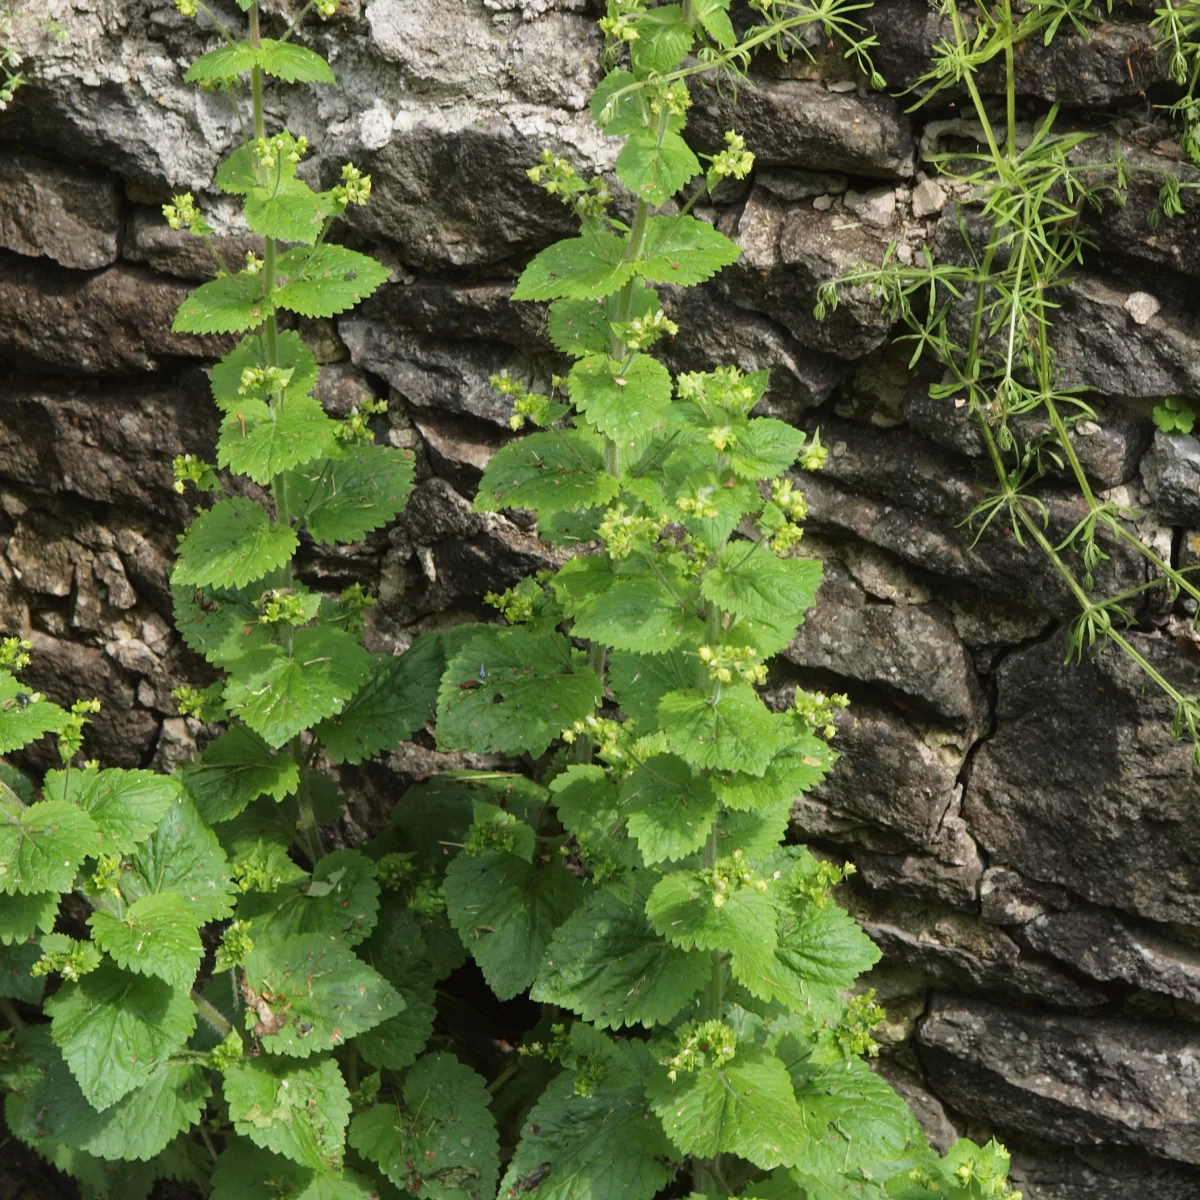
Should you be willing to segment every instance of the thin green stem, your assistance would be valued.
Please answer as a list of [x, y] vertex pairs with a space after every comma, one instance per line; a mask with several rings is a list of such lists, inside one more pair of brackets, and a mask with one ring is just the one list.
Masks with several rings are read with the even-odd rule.
[[[306, 773], [301, 770], [299, 786], [297, 792], [297, 801], [300, 818], [301, 832], [310, 863], [314, 868], [325, 853], [320, 834], [320, 830], [313, 805], [311, 793]], [[303, 748], [298, 736], [293, 743], [293, 754], [297, 762], [303, 762]]]
[[10, 999], [0, 997], [0, 1013], [14, 1030], [20, 1031], [26, 1027], [26, 1023], [17, 1011]]
[[192, 994], [192, 1000], [199, 1015], [223, 1038], [234, 1032], [234, 1027], [213, 1004], [203, 997], [199, 992], [194, 990]]

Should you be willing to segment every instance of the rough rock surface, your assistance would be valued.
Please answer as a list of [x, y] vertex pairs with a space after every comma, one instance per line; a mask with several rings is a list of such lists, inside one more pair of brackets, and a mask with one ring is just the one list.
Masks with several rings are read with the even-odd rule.
[[[870, 292], [852, 288], [822, 322], [812, 313], [820, 285], [893, 246], [900, 262], [963, 253], [956, 220], [963, 197], [920, 156], [959, 137], [962, 122], [865, 88], [847, 63], [815, 46], [812, 62], [763, 60], [737, 102], [697, 88], [689, 136], [709, 154], [732, 123], [759, 156], [754, 176], [701, 210], [742, 246], [742, 259], [704, 288], [662, 293], [681, 334], [662, 349], [678, 370], [730, 362], [771, 372], [763, 411], [820, 433], [831, 452], [827, 470], [803, 481], [811, 513], [805, 545], [829, 564], [817, 607], [772, 672], [771, 697], [786, 704], [796, 684], [850, 692], [853, 706], [839, 718], [839, 768], [794, 810], [795, 835], [859, 868], [846, 898], [886, 954], [872, 981], [889, 1010], [884, 1065], [941, 1146], [962, 1132], [1007, 1139], [1026, 1200], [1193, 1200], [1200, 1195], [1200, 1092], [1191, 1055], [1200, 1008], [1200, 794], [1184, 747], [1169, 737], [1170, 707], [1111, 649], [1065, 666], [1063, 631], [1076, 605], [1046, 561], [1002, 530], [963, 524], [995, 484], [971, 412], [928, 394], [935, 375], [913, 368]], [[210, 180], [239, 133], [227, 101], [183, 84], [187, 63], [217, 38], [152, 0], [39, 0], [36, 10], [67, 30], [61, 41], [36, 21], [21, 27], [29, 82], [0, 120], [0, 629], [35, 641], [35, 685], [61, 701], [95, 693], [104, 703], [87, 750], [108, 764], [169, 767], [190, 757], [196, 731], [176, 716], [170, 688], [207, 678], [173, 632], [166, 574], [186, 509], [171, 487], [171, 457], [210, 448], [217, 424], [201, 369], [223, 344], [168, 332], [176, 304], [213, 264], [193, 239], [165, 227], [158, 208], [174, 192], [192, 188], [216, 229], [215, 249], [232, 264], [256, 244]], [[349, 158], [373, 173], [373, 202], [334, 231], [387, 261], [393, 277], [368, 304], [339, 320], [304, 324], [323, 364], [319, 395], [333, 413], [382, 394], [392, 403], [378, 436], [417, 452], [419, 488], [396, 524], [349, 551], [306, 552], [304, 578], [324, 588], [360, 581], [380, 595], [367, 629], [374, 647], [396, 651], [422, 626], [479, 614], [481, 595], [558, 561], [520, 519], [474, 513], [469, 502], [487, 460], [508, 437], [508, 409], [486, 384], [502, 368], [538, 386], [564, 366], [544, 337], [544, 307], [508, 303], [513, 278], [528, 256], [572, 228], [567, 210], [529, 183], [524, 170], [547, 144], [587, 171], [610, 172], [617, 146], [592, 128], [585, 107], [602, 68], [591, 0], [344, 0], [338, 18], [304, 33], [334, 62], [337, 87], [268, 89], [269, 112], [312, 140], [311, 177], [329, 184]], [[1077, 153], [1098, 164], [1120, 151], [1131, 170], [1127, 201], [1090, 214], [1094, 241], [1055, 319], [1054, 347], [1065, 384], [1093, 389], [1072, 443], [1095, 488], [1128, 508], [1159, 554], [1200, 562], [1200, 442], [1154, 432], [1152, 406], [1176, 394], [1200, 410], [1199, 203], [1150, 228], [1164, 170], [1198, 181], [1153, 105], [1166, 102], [1165, 64], [1147, 27], [1155, 5], [1141, 0], [1094, 23], [1086, 40], [1064, 27], [1049, 47], [1027, 46], [1018, 58], [1023, 106], [1066, 105], [1061, 121], [1096, 133]], [[877, 62], [895, 92], [923, 76], [944, 20], [922, 0], [879, 0], [861, 16], [880, 40]], [[346, 775], [349, 838], [378, 826], [399, 788], [450, 761], [415, 743]], [[1200, 667], [1186, 612], [1154, 594], [1135, 600], [1135, 647], [1187, 695], [1200, 689]], [[1066, 475], [1052, 470], [1039, 487], [1056, 543], [1086, 514]], [[1096, 587], [1118, 593], [1147, 582], [1144, 560], [1110, 545]]]

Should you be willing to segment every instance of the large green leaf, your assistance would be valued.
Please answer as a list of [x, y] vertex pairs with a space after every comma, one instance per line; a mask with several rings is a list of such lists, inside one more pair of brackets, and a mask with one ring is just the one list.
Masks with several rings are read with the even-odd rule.
[[662, 1067], [650, 1081], [648, 1092], [654, 1109], [675, 1146], [684, 1154], [708, 1159], [722, 1153], [736, 1154], [763, 1169], [795, 1163], [805, 1142], [802, 1117], [787, 1069], [781, 1061], [757, 1046], [741, 1045], [730, 1061], [692, 1071], [680, 1071], [672, 1082]]
[[188, 647], [219, 667], [228, 668], [241, 659], [270, 644], [271, 629], [259, 621], [259, 614], [251, 594], [234, 589], [200, 589], [176, 583], [172, 587], [176, 627]]
[[659, 701], [668, 693], [689, 688], [694, 684], [696, 677], [695, 660], [682, 649], [662, 654], [632, 654], [617, 652], [610, 656], [609, 685], [627, 716], [637, 721], [641, 732], [648, 732], [657, 727]]
[[69, 771], [53, 771], [46, 774], [43, 793], [50, 800], [61, 800], [76, 804], [92, 818], [101, 834], [99, 853], [115, 855], [129, 854], [153, 832], [180, 793], [181, 786], [176, 779], [147, 770], [105, 770], [76, 768]]
[[250, 399], [230, 408], [221, 428], [217, 449], [217, 464], [247, 476], [262, 485], [268, 485], [277, 475], [328, 454], [334, 445], [338, 424], [326, 415], [319, 401], [307, 396], [295, 395], [273, 410], [260, 400]]
[[345, 457], [314, 461], [287, 473], [289, 495], [295, 514], [316, 541], [328, 543], [355, 542], [391, 521], [404, 505], [413, 487], [413, 457], [411, 451], [366, 444], [350, 448]]
[[48, 799], [23, 809], [11, 800], [0, 797], [0, 892], [29, 895], [49, 891], [65, 892], [71, 890], [77, 869], [85, 857], [102, 853], [102, 838], [98, 826], [86, 812], [66, 801]]
[[35, 700], [34, 696], [39, 694], [23, 685], [7, 671], [0, 671], [0, 755], [21, 749], [49, 732], [60, 732], [68, 722], [68, 714], [59, 706], [43, 698]]
[[0, 895], [0, 944], [7, 946], [25, 942], [37, 932], [48, 933], [53, 929], [61, 898], [59, 891], [51, 890], [23, 895]]
[[571, 764], [551, 782], [551, 790], [559, 822], [576, 839], [581, 857], [597, 876], [602, 876], [606, 885], [629, 899], [621, 880], [622, 873], [638, 870], [644, 865], [636, 844], [629, 835], [619, 804], [617, 788], [600, 766], [593, 764]]
[[266, 647], [243, 660], [236, 675], [227, 682], [224, 695], [228, 708], [273, 747], [281, 746], [299, 733], [342, 711], [346, 703], [371, 675], [371, 656], [363, 649], [356, 636], [331, 626], [310, 626], [294, 631], [290, 653], [277, 646]]
[[656, 207], [661, 206], [701, 171], [700, 163], [685, 141], [676, 133], [667, 131], [660, 141], [653, 130], [644, 129], [628, 137], [617, 159], [616, 170], [621, 181], [641, 199]]
[[703, 575], [701, 587], [704, 596], [725, 611], [766, 621], [799, 623], [805, 611], [813, 605], [823, 572], [823, 565], [819, 560], [805, 558], [781, 559], [763, 545], [752, 551], [745, 542], [727, 544], [715, 565]]
[[645, 760], [627, 777], [621, 789], [620, 802], [631, 834], [637, 841], [643, 857], [647, 864], [683, 858], [699, 849], [707, 839], [718, 810], [718, 800], [708, 779], [696, 772], [681, 759], [673, 755], [658, 755]]
[[95, 944], [123, 968], [140, 974], [156, 976], [178, 988], [190, 989], [198, 970], [203, 950], [196, 919], [186, 901], [177, 893], [162, 893], [145, 896], [127, 907], [120, 917], [103, 910], [95, 911], [88, 920]]
[[133, 1090], [146, 1085], [156, 1070], [190, 1038], [195, 1026], [195, 1012], [189, 992], [172, 987], [160, 979], [128, 973], [106, 963], [75, 982], [67, 982], [45, 1002], [45, 1010], [52, 1019], [52, 1035], [89, 1104], [103, 1112]]
[[671, 400], [671, 376], [663, 365], [649, 355], [637, 353], [625, 364], [605, 354], [594, 354], [575, 362], [567, 378], [568, 392], [572, 402], [596, 430], [621, 444], [644, 438], [663, 425]]
[[337, 213], [337, 206], [329, 194], [315, 192], [303, 181], [294, 178], [281, 180], [277, 186], [250, 188], [243, 207], [246, 222], [251, 231], [265, 237], [312, 245], [323, 232], [327, 218]]
[[357, 691], [341, 713], [320, 723], [314, 731], [333, 762], [357, 764], [382, 752], [392, 750], [422, 727], [434, 712], [445, 659], [440, 634], [430, 633], [418, 637], [402, 655], [386, 658], [377, 663], [368, 682]]
[[837, 757], [827, 744], [808, 731], [799, 732], [793, 719], [782, 715], [777, 717], [778, 750], [762, 777], [745, 776], [736, 772], [714, 774], [713, 783], [721, 802], [730, 809], [748, 811], [769, 807], [780, 802], [789, 803], [824, 779]]
[[323, 244], [310, 248], [295, 248], [281, 255], [276, 265], [279, 277], [288, 280], [273, 293], [274, 302], [279, 307], [309, 318], [332, 317], [345, 312], [375, 292], [388, 278], [388, 269], [369, 256], [335, 245]]
[[803, 449], [807, 441], [805, 433], [786, 423], [772, 418], [756, 418], [747, 422], [738, 431], [737, 441], [728, 450], [729, 463], [734, 472], [744, 479], [758, 480], [774, 477], [789, 469]]
[[619, 489], [618, 480], [605, 471], [602, 439], [588, 430], [572, 429], [534, 433], [502, 448], [490, 460], [479, 485], [474, 507], [481, 511], [498, 511], [511, 508], [522, 508], [534, 511], [570, 511], [606, 504], [615, 497]]
[[212, 280], [199, 286], [181, 304], [172, 324], [172, 333], [199, 334], [240, 333], [261, 326], [274, 308], [261, 294], [261, 286], [258, 279], [242, 274]]
[[408, 1073], [403, 1084], [403, 1105], [378, 1104], [357, 1115], [350, 1126], [349, 1143], [357, 1152], [379, 1165], [389, 1180], [405, 1193], [435, 1200], [491, 1200], [495, 1193], [499, 1166], [498, 1139], [485, 1081], [475, 1072], [447, 1053], [425, 1055]]
[[592, 714], [602, 698], [603, 684], [561, 634], [534, 634], [518, 629], [498, 629], [472, 638], [450, 662], [439, 692], [437, 734], [439, 745], [448, 748], [464, 747], [478, 752], [541, 755], [563, 730]]
[[763, 775], [778, 745], [780, 733], [771, 713], [749, 684], [726, 685], [716, 701], [700, 690], [691, 689], [668, 693], [659, 702], [658, 717], [672, 751], [694, 765], [718, 770], [739, 771], [758, 776]]
[[630, 45], [631, 56], [636, 70], [640, 73], [654, 72], [665, 73], [678, 66], [691, 48], [695, 36], [690, 19], [684, 15], [680, 4], [667, 4], [637, 14], [636, 25], [639, 36]]
[[560, 241], [539, 253], [526, 267], [512, 294], [513, 300], [551, 300], [561, 298], [584, 300], [601, 298], [619, 290], [634, 275], [634, 265], [625, 259], [626, 240], [613, 234], [590, 231], [583, 236]]
[[686, 286], [704, 282], [721, 269], [733, 263], [740, 254], [740, 247], [710, 225], [693, 217], [681, 216], [653, 216], [649, 218], [644, 251], [637, 265], [639, 272], [650, 281]]
[[152, 836], [124, 861], [121, 888], [127, 900], [133, 902], [144, 896], [174, 892], [183, 897], [199, 926], [231, 915], [233, 886], [230, 879], [229, 865], [215, 835], [200, 816], [189, 796], [181, 791]]
[[539, 1200], [651, 1200], [670, 1180], [673, 1173], [668, 1164], [676, 1157], [645, 1097], [645, 1081], [654, 1064], [645, 1043], [631, 1041], [611, 1044], [605, 1080], [587, 1095], [576, 1094], [574, 1072], [564, 1072], [550, 1084], [528, 1115], [521, 1131], [521, 1139], [501, 1183], [500, 1197], [532, 1194]]
[[601, 1028], [665, 1024], [672, 1020], [708, 981], [712, 963], [708, 956], [679, 949], [655, 933], [643, 911], [654, 878], [646, 872], [638, 877], [632, 896], [619, 895], [606, 888], [596, 891], [555, 932], [530, 995], [535, 1000], [567, 1008]]
[[732, 885], [722, 891], [699, 870], [675, 872], [660, 879], [647, 900], [646, 913], [655, 930], [673, 944], [685, 949], [734, 951], [747, 957], [769, 958], [777, 943], [775, 906], [770, 895], [750, 885]]
[[299, 787], [300, 769], [290, 754], [273, 751], [257, 734], [241, 725], [232, 725], [208, 746], [198, 760], [182, 767], [182, 777], [198, 809], [209, 825], [233, 819], [260, 795], [266, 794], [279, 803]]
[[[263, 1034], [260, 1041], [270, 1053], [301, 1057], [325, 1052], [402, 1011], [403, 999], [383, 977], [327, 933], [259, 937], [243, 965], [246, 983], [260, 995], [270, 996], [272, 1012], [286, 1020], [278, 1032]], [[244, 1015], [248, 1030], [254, 1027], [259, 1017], [249, 1007]]]
[[307, 1064], [272, 1056], [241, 1060], [224, 1070], [223, 1089], [235, 1130], [259, 1146], [319, 1172], [340, 1169], [351, 1108], [349, 1094], [336, 1062], [329, 1058]]
[[536, 975], [555, 928], [564, 921], [578, 903], [580, 882], [557, 862], [539, 866], [510, 853], [488, 853], [476, 857], [463, 853], [456, 857], [447, 871], [444, 888], [449, 919], [482, 971], [487, 982], [500, 999], [510, 999], [527, 988]]
[[290, 561], [298, 545], [296, 533], [284, 525], [273, 525], [267, 512], [259, 503], [243, 498], [230, 498], [221, 501], [195, 519], [184, 535], [172, 576], [173, 583], [183, 586], [243, 587], [262, 578]]

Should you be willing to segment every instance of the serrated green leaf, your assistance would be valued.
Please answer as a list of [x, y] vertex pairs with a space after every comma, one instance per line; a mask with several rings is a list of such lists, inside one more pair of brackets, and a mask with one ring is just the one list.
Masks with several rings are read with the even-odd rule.
[[[245, 403], [246, 397], [241, 394], [242, 374], [246, 370], [270, 365], [261, 335], [255, 334], [243, 338], [235, 349], [225, 356], [211, 369], [210, 386], [215, 403], [223, 412], [228, 413]], [[295, 331], [282, 331], [277, 336], [277, 355], [279, 368], [293, 372], [283, 393], [285, 405], [295, 396], [307, 396], [317, 384], [320, 364]]]
[[776, 754], [762, 777], [747, 777], [735, 772], [715, 774], [712, 778], [717, 794], [725, 806], [733, 810], [750, 811], [783, 802], [789, 803], [824, 779], [837, 757], [828, 745], [809, 732], [797, 732], [795, 722], [785, 716], [776, 718], [779, 733]]
[[104, 1111], [139, 1086], [145, 1086], [157, 1069], [190, 1038], [195, 1026], [195, 1011], [188, 991], [175, 989], [160, 979], [128, 973], [106, 963], [75, 982], [65, 982], [57, 993], [45, 1001], [45, 1011], [52, 1017], [52, 1036], [88, 1102], [97, 1110]]
[[578, 902], [581, 890], [579, 881], [556, 862], [541, 867], [509, 853], [490, 853], [475, 857], [460, 853], [450, 865], [443, 885], [449, 919], [499, 999], [509, 999], [526, 989], [535, 977], [555, 928], [565, 920]]
[[740, 247], [710, 225], [692, 216], [654, 216], [649, 218], [644, 252], [637, 264], [638, 272], [651, 281], [686, 286], [704, 282], [724, 267], [733, 263], [740, 254]]
[[182, 302], [172, 323], [172, 332], [196, 334], [238, 333], [260, 327], [274, 308], [261, 294], [261, 286], [256, 278], [240, 273], [201, 284]]
[[269, 484], [279, 474], [329, 454], [335, 443], [335, 434], [340, 425], [326, 415], [319, 401], [307, 396], [293, 396], [274, 411], [261, 401], [251, 400], [231, 408], [222, 424], [217, 449], [217, 462], [264, 485]]
[[75, 804], [92, 818], [101, 834], [98, 853], [109, 855], [129, 854], [153, 832], [180, 793], [181, 785], [176, 779], [147, 770], [104, 770], [77, 769], [48, 772], [44, 782], [44, 795], [51, 800], [60, 800]]
[[622, 444], [643, 438], [662, 425], [671, 401], [671, 377], [665, 366], [648, 355], [638, 353], [626, 365], [603, 354], [591, 355], [576, 362], [567, 377], [568, 392], [572, 402], [599, 432]]
[[673, 1177], [668, 1165], [675, 1156], [658, 1120], [650, 1112], [643, 1090], [654, 1063], [646, 1046], [639, 1042], [624, 1042], [611, 1045], [608, 1077], [587, 1096], [575, 1095], [574, 1072], [563, 1072], [548, 1087], [526, 1118], [518, 1145], [500, 1186], [500, 1196], [519, 1196], [531, 1190], [538, 1200], [651, 1200]]
[[236, 818], [256, 797], [265, 794], [279, 802], [295, 792], [299, 785], [299, 767], [290, 754], [275, 752], [255, 733], [241, 725], [233, 725], [208, 746], [198, 760], [182, 767], [182, 778], [200, 813], [210, 825]]
[[225, 1148], [218, 1158], [212, 1173], [212, 1191], [208, 1200], [379, 1200], [379, 1192], [364, 1176], [352, 1170], [325, 1170], [317, 1171], [252, 1144], [243, 1138], [227, 1138]]
[[705, 693], [694, 689], [669, 693], [659, 701], [658, 719], [673, 752], [694, 765], [719, 770], [744, 772], [757, 776], [763, 775], [778, 745], [779, 731], [771, 713], [749, 684], [725, 685], [716, 701]]
[[43, 951], [36, 942], [0, 947], [0, 997], [17, 1000], [31, 1004], [39, 1004], [42, 1000], [46, 979], [31, 975], [32, 968], [41, 958]]
[[243, 1059], [224, 1070], [223, 1090], [235, 1131], [260, 1146], [319, 1172], [340, 1170], [351, 1106], [347, 1089], [336, 1062], [329, 1058], [313, 1063], [300, 1063], [290, 1059], [264, 1056], [254, 1059]]
[[737, 441], [728, 449], [729, 465], [735, 473], [745, 479], [760, 480], [774, 477], [790, 469], [808, 441], [805, 433], [784, 422], [769, 418], [754, 418], [738, 429]]
[[[439, 692], [437, 732], [439, 746], [462, 747], [481, 752], [541, 755], [562, 730], [592, 714], [602, 698], [603, 684], [562, 635], [556, 633], [532, 635], [518, 629], [500, 629], [472, 638], [450, 662]], [[477, 678], [481, 664], [485, 669], [485, 679]]]
[[708, 34], [722, 47], [726, 49], [732, 48], [737, 42], [737, 36], [728, 14], [731, 0], [697, 0], [695, 12], [698, 19]]
[[281, 746], [302, 731], [337, 713], [370, 676], [372, 660], [354, 635], [330, 626], [311, 626], [294, 631], [290, 654], [281, 647], [270, 646], [242, 660], [238, 674], [227, 682], [224, 695], [227, 706], [270, 745]]
[[22, 943], [38, 932], [47, 933], [53, 929], [61, 898], [60, 892], [51, 890], [24, 895], [0, 895], [0, 943], [6, 946]]
[[270, 893], [250, 893], [244, 896], [238, 907], [238, 918], [250, 924], [250, 932], [255, 941], [272, 942], [281, 937], [317, 933], [337, 940], [344, 946], [353, 946], [368, 937], [375, 925], [379, 909], [379, 888], [373, 863], [360, 851], [339, 849], [324, 856], [313, 869], [311, 878], [307, 875]]
[[[608, 305], [602, 300], [573, 300], [561, 299], [551, 304], [547, 314], [547, 334], [555, 347], [562, 352], [578, 358], [594, 354], [606, 354], [610, 349], [612, 338]], [[660, 308], [658, 292], [641, 284], [633, 289], [630, 319], [640, 318], [653, 313]]]
[[665, 653], [685, 642], [693, 645], [704, 636], [704, 624], [696, 615], [698, 596], [695, 586], [672, 566], [656, 564], [655, 571], [644, 557], [636, 555], [614, 565], [607, 558], [574, 558], [559, 571], [553, 582], [554, 593], [568, 615], [574, 619], [573, 636], [592, 640], [617, 650], [638, 653]]
[[272, 524], [269, 514], [259, 503], [243, 498], [223, 499], [201, 515], [189, 526], [179, 547], [179, 556], [172, 573], [172, 583], [181, 586], [242, 587], [261, 579], [290, 561], [298, 546], [296, 532], [285, 526]]
[[[639, 81], [631, 71], [621, 68], [609, 72], [594, 91], [589, 103], [589, 110], [597, 125], [610, 135], [627, 135], [636, 133], [647, 127], [648, 117], [639, 100]], [[685, 117], [673, 114], [668, 120], [668, 128], [674, 133], [684, 127]]]
[[300, 179], [288, 179], [280, 182], [277, 187], [254, 187], [248, 192], [244, 206], [244, 213], [247, 224], [251, 231], [265, 237], [312, 245], [323, 232], [326, 220], [338, 210], [330, 195], [316, 192]]
[[231, 915], [233, 890], [228, 863], [215, 835], [202, 820], [189, 796], [181, 791], [153, 834], [123, 864], [121, 887], [126, 899], [132, 903], [147, 895], [175, 892], [182, 896], [200, 926]]
[[651, 1079], [648, 1090], [654, 1112], [660, 1117], [667, 1134], [681, 1153], [701, 1157], [713, 1157], [720, 1153], [736, 1154], [763, 1169], [795, 1164], [803, 1144], [802, 1115], [785, 1065], [758, 1046], [740, 1045], [734, 1058], [723, 1064], [689, 1072], [681, 1071], [673, 1082], [662, 1067]]
[[534, 511], [569, 511], [606, 504], [618, 495], [619, 483], [604, 467], [603, 440], [588, 430], [572, 429], [535, 433], [503, 447], [491, 458], [480, 482], [475, 504], [477, 511], [493, 512], [511, 508], [522, 508]]
[[101, 853], [102, 840], [99, 828], [89, 815], [69, 802], [54, 800], [43, 801], [22, 809], [15, 803], [0, 796], [0, 893], [30, 895], [52, 890], [60, 892], [71, 891], [78, 866], [87, 856]]
[[629, 835], [618, 801], [618, 790], [602, 767], [592, 764], [571, 764], [551, 782], [551, 790], [559, 821], [577, 840], [581, 854], [593, 871], [604, 873], [606, 886], [628, 900], [631, 894], [620, 873], [636, 871], [644, 865], [636, 844]]
[[722, 857], [740, 849], [744, 856], [752, 861], [770, 857], [786, 835], [791, 818], [792, 800], [787, 799], [761, 806], [751, 811], [730, 811], [725, 814], [717, 828]]
[[799, 623], [803, 613], [813, 605], [823, 572], [821, 560], [803, 558], [781, 559], [764, 546], [749, 552], [746, 543], [730, 543], [723, 549], [715, 566], [705, 573], [701, 585], [702, 594], [725, 611], [764, 621]]
[[349, 1144], [363, 1156], [378, 1164], [392, 1183], [406, 1193], [434, 1200], [482, 1200], [494, 1196], [499, 1167], [498, 1138], [484, 1079], [447, 1053], [425, 1055], [407, 1074], [403, 1088], [403, 1105], [378, 1104], [357, 1115], [350, 1126]]
[[23, 685], [7, 671], [0, 671], [0, 755], [21, 749], [49, 732], [58, 732], [65, 728], [68, 718], [66, 711], [49, 700], [31, 698], [38, 693]]
[[654, 878], [648, 873], [640, 873], [629, 898], [604, 888], [594, 893], [556, 930], [546, 953], [545, 961], [531, 990], [531, 999], [567, 1008], [601, 1028], [668, 1024], [707, 983], [712, 967], [709, 957], [677, 948], [655, 933], [643, 911]]
[[257, 147], [252, 143], [246, 143], [236, 149], [220, 163], [214, 177], [214, 182], [222, 192], [232, 195], [246, 195], [261, 184], [256, 166], [257, 158]]
[[583, 236], [560, 241], [540, 252], [525, 268], [512, 295], [512, 300], [598, 299], [618, 291], [635, 273], [634, 265], [625, 259], [626, 240], [613, 234], [590, 231]]
[[644, 760], [627, 778], [621, 787], [620, 802], [631, 834], [636, 840], [647, 864], [683, 858], [700, 848], [706, 840], [718, 810], [718, 800], [708, 780], [695, 772], [683, 760], [671, 755], [659, 755]]
[[297, 518], [304, 523], [315, 540], [327, 543], [355, 542], [391, 521], [403, 506], [412, 489], [413, 463], [411, 452], [383, 446], [359, 445], [350, 449], [346, 457], [315, 461], [286, 475]]
[[636, 21], [639, 37], [629, 45], [635, 69], [640, 73], [670, 71], [680, 64], [691, 48], [694, 36], [690, 21], [684, 16], [680, 4], [669, 4], [637, 13]]
[[140, 974], [157, 976], [177, 988], [190, 988], [195, 979], [203, 952], [197, 922], [188, 904], [176, 893], [148, 895], [128, 906], [120, 917], [103, 910], [93, 912], [88, 921], [95, 944], [124, 969]]
[[433, 633], [419, 636], [402, 655], [385, 659], [376, 665], [369, 681], [355, 693], [340, 715], [320, 723], [314, 731], [333, 762], [357, 764], [380, 753], [394, 749], [420, 729], [433, 714], [436, 704], [438, 688], [445, 663], [440, 635]]
[[279, 78], [289, 83], [308, 82], [335, 83], [335, 78], [327, 61], [315, 52], [291, 42], [284, 42], [264, 37], [257, 53], [257, 63], [266, 74]]
[[251, 70], [257, 63], [258, 53], [249, 41], [240, 41], [217, 49], [201, 56], [192, 63], [184, 78], [188, 83], [230, 79], [242, 72]]
[[641, 655], [616, 652], [610, 658], [609, 682], [614, 694], [627, 716], [636, 721], [644, 733], [656, 728], [659, 701], [668, 693], [691, 687], [695, 683], [696, 671], [695, 664], [683, 650], [675, 650], [664, 654]]
[[332, 317], [347, 311], [375, 292], [388, 278], [388, 269], [369, 256], [335, 245], [323, 244], [312, 248], [295, 248], [281, 255], [277, 263], [278, 276], [288, 281], [275, 289], [273, 299], [276, 306], [309, 318]]
[[187, 646], [215, 665], [227, 668], [249, 654], [259, 651], [270, 643], [271, 629], [260, 622], [254, 595], [234, 589], [204, 589], [173, 583], [172, 590], [175, 624]]
[[[403, 1000], [388, 982], [341, 943], [333, 941], [327, 933], [278, 936], [272, 931], [269, 936], [260, 936], [242, 965], [248, 985], [261, 995], [270, 995], [272, 1008], [285, 1022], [277, 1032], [263, 1034], [260, 1039], [269, 1053], [301, 1057], [323, 1053], [403, 1011]], [[248, 1008], [245, 1017], [247, 1029], [253, 1029], [259, 1016]]]
[[646, 914], [655, 930], [673, 944], [683, 949], [735, 951], [749, 967], [762, 968], [769, 964], [777, 943], [775, 906], [770, 895], [750, 885], [733, 887], [721, 892], [699, 871], [678, 871], [661, 879], [655, 886], [647, 902]]
[[642, 200], [656, 207], [661, 206], [701, 171], [699, 160], [678, 133], [666, 132], [661, 141], [653, 130], [643, 129], [628, 137], [617, 159], [616, 172], [621, 181]]

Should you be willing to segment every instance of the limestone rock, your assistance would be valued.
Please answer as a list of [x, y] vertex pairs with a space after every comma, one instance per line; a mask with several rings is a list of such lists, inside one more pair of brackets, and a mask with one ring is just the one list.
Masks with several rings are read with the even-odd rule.
[[946, 194], [934, 179], [925, 179], [913, 190], [912, 199], [913, 215], [918, 218], [923, 218], [936, 215], [946, 206]]
[[1167, 523], [1192, 527], [1200, 526], [1200, 441], [1193, 435], [1175, 433], [1167, 434], [1159, 431], [1155, 433], [1152, 449], [1142, 461], [1142, 473], [1157, 515]]

